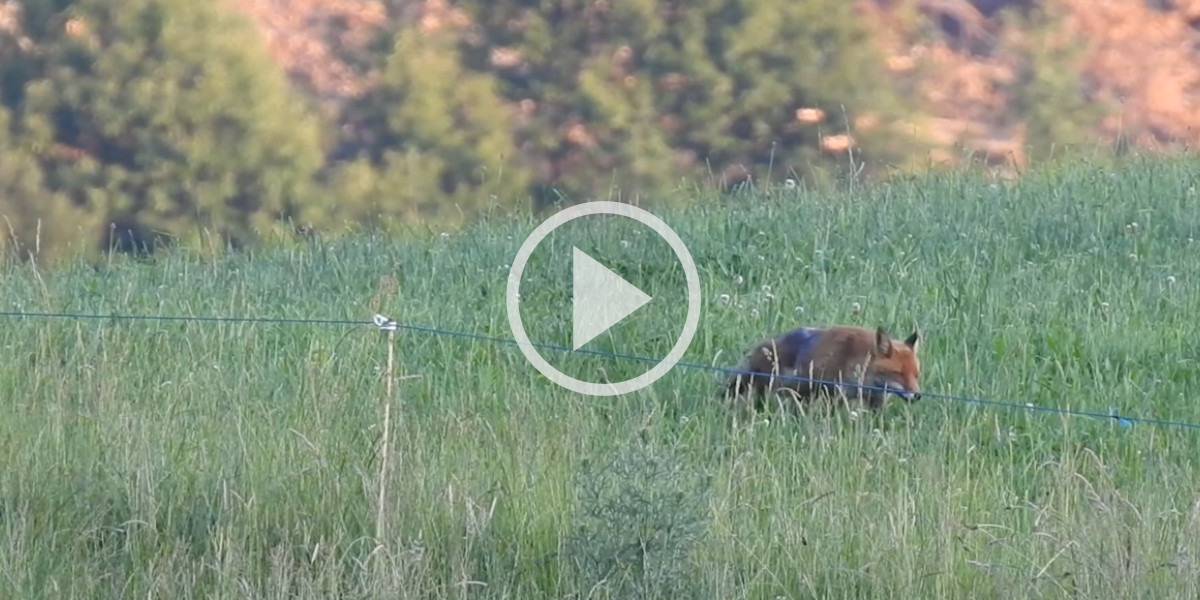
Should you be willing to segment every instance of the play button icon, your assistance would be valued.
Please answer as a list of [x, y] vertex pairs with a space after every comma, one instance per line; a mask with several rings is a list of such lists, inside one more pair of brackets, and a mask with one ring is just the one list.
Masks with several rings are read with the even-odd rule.
[[579, 249], [573, 247], [573, 351], [578, 349], [650, 301], [651, 297]]
[[[552, 216], [538, 226], [523, 243], [512, 263], [506, 291], [506, 308], [511, 329], [520, 350], [535, 368], [554, 383], [578, 393], [599, 396], [611, 396], [629, 393], [649, 385], [664, 375], [683, 357], [697, 330], [701, 305], [701, 293], [698, 273], [690, 253], [678, 235], [660, 219], [647, 211], [625, 203], [595, 201], [575, 205]], [[524, 330], [519, 305], [519, 288], [524, 269], [537, 246], [557, 228], [572, 220], [598, 214], [618, 215], [632, 219], [650, 228], [668, 243], [683, 267], [687, 285], [688, 306], [683, 330], [669, 353], [650, 370], [629, 380], [612, 383], [597, 383], [581, 381], [557, 370], [540, 355]], [[652, 297], [576, 247], [572, 247], [572, 351], [579, 349], [651, 301]]]

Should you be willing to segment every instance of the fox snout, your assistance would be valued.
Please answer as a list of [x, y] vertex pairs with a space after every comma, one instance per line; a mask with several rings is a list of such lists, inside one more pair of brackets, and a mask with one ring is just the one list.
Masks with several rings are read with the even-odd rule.
[[919, 389], [915, 388], [912, 390], [902, 386], [894, 386], [888, 385], [885, 389], [889, 392], [895, 394], [910, 403], [918, 401], [921, 397], [921, 393]]

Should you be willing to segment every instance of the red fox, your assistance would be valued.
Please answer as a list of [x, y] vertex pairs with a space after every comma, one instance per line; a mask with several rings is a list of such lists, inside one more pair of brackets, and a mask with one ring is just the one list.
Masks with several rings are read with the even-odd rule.
[[801, 398], [813, 397], [813, 387], [827, 394], [834, 394], [839, 387], [848, 398], [862, 397], [873, 411], [880, 409], [886, 400], [886, 392], [894, 393], [910, 403], [920, 399], [919, 376], [920, 366], [916, 353], [920, 335], [916, 331], [903, 341], [891, 339], [882, 328], [875, 329], [847, 326], [832, 326], [827, 328], [800, 327], [759, 343], [748, 354], [739, 370], [729, 377], [726, 390], [729, 395], [738, 397], [748, 389], [753, 389], [755, 410], [761, 410], [766, 391], [790, 390]]

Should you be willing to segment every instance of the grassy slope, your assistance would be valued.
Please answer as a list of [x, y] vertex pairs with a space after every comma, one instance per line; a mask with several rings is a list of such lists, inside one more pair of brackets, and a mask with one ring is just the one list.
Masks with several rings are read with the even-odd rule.
[[[717, 375], [679, 368], [640, 393], [613, 399], [579, 397], [544, 381], [513, 347], [412, 332], [397, 336], [402, 372], [423, 377], [402, 383], [396, 405], [383, 539], [374, 542], [383, 339], [368, 327], [7, 319], [3, 324], [0, 382], [6, 413], [0, 424], [0, 597], [507, 597], [630, 597], [635, 588], [660, 598], [1008, 598], [1012, 597], [1195, 598], [1200, 592], [1200, 479], [1194, 467], [1200, 432], [977, 406], [938, 398], [889, 410], [884, 419], [771, 419], [736, 428], [714, 398]], [[706, 296], [699, 332], [684, 360], [730, 366], [756, 337], [803, 322], [882, 324], [899, 336], [917, 321], [925, 334], [923, 384], [933, 392], [1199, 422], [1200, 346], [1200, 197], [1195, 166], [1176, 161], [1110, 172], [1100, 167], [1033, 176], [1012, 188], [955, 176], [830, 199], [790, 192], [735, 199], [736, 212], [709, 202], [661, 213], [691, 247]], [[175, 254], [155, 263], [8, 272], [0, 291], [3, 309], [368, 319], [377, 310], [416, 324], [509, 337], [502, 298], [508, 265], [533, 221], [504, 219], [458, 235], [404, 242], [368, 237], [210, 260]], [[630, 225], [570, 227], [535, 254], [526, 275], [524, 318], [535, 339], [564, 344], [570, 331], [567, 264], [546, 262], [576, 244], [656, 296], [654, 301], [594, 347], [661, 356], [679, 332], [682, 276], [666, 246]], [[586, 379], [633, 377], [647, 365], [545, 354], [550, 361]], [[638, 558], [636, 567], [613, 571], [618, 558]], [[396, 296], [379, 278], [399, 279]]]

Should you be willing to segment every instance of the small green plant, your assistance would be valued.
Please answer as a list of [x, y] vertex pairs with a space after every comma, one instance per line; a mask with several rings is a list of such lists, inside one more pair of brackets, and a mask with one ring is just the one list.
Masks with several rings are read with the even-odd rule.
[[610, 598], [673, 598], [696, 597], [697, 576], [689, 554], [704, 537], [706, 517], [707, 480], [684, 466], [686, 462], [675, 449], [653, 445], [639, 440], [614, 452], [613, 457], [603, 461], [586, 461], [576, 478], [577, 500], [570, 555], [579, 571], [580, 587]]

